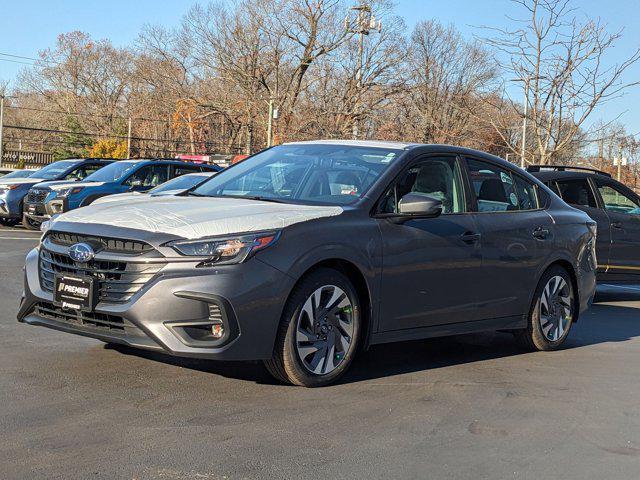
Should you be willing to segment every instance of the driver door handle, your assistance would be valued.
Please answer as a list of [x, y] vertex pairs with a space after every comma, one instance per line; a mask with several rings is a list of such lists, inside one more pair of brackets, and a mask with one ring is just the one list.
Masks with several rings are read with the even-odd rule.
[[623, 226], [622, 222], [618, 221], [614, 222], [612, 222], [611, 225], [612, 228], [621, 229], [623, 228]]
[[462, 241], [463, 242], [469, 245], [472, 245], [478, 243], [481, 237], [481, 234], [468, 231], [463, 234], [460, 237]]

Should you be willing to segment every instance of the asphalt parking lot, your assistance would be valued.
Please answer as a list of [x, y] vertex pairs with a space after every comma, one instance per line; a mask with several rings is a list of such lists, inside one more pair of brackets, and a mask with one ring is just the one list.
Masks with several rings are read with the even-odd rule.
[[601, 288], [593, 308], [576, 324], [563, 351], [521, 354], [506, 333], [471, 335], [375, 347], [359, 357], [341, 384], [321, 389], [306, 389], [276, 384], [260, 364], [224, 364], [181, 359], [124, 348], [107, 347], [98, 341], [16, 323], [15, 317], [22, 283], [23, 257], [37, 242], [38, 233], [2, 228], [0, 237], [0, 479], [26, 478], [107, 479], [337, 478], [528, 479], [633, 479], [640, 474], [640, 287]]

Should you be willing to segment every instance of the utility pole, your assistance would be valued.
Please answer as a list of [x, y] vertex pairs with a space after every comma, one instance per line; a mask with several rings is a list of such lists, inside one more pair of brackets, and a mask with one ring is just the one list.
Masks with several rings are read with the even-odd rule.
[[274, 108], [274, 98], [270, 96], [268, 104], [268, 115], [267, 138], [267, 148], [272, 147], [273, 137], [273, 130]]
[[4, 147], [3, 140], [3, 128], [4, 106], [4, 102], [5, 98], [4, 95], [0, 95], [0, 166], [2, 166], [3, 162], [3, 156], [4, 152], [3, 145]]
[[131, 156], [131, 145], [132, 125], [132, 120], [129, 116], [128, 123], [127, 146], [127, 158], [128, 160]]
[[525, 169], [526, 165], [525, 157], [526, 153], [526, 136], [527, 126], [528, 106], [529, 86], [530, 80], [529, 76], [525, 81], [524, 97], [523, 114], [522, 137], [522, 142], [520, 164], [521, 168]]
[[371, 6], [364, 1], [360, 5], [350, 8], [358, 13], [353, 23], [349, 15], [345, 19], [345, 28], [348, 33], [358, 34], [358, 63], [356, 75], [356, 100], [354, 108], [355, 116], [352, 132], [353, 139], [358, 139], [360, 135], [360, 130], [359, 125], [361, 114], [360, 98], [362, 93], [363, 85], [364, 44], [364, 36], [376, 31], [381, 33], [382, 24], [380, 20], [376, 20], [372, 13]]

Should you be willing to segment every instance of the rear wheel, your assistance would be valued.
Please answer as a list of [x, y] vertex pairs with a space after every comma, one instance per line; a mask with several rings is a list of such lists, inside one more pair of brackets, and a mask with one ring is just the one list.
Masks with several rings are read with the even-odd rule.
[[7, 226], [7, 227], [14, 226], [20, 221], [16, 219], [2, 218], [0, 218], [0, 225]]
[[264, 362], [267, 369], [274, 377], [284, 382], [307, 387], [323, 386], [333, 382], [346, 371], [356, 353], [361, 327], [361, 316], [360, 303], [355, 289], [347, 277], [335, 270], [322, 268], [315, 271], [304, 278], [295, 288], [287, 302], [280, 324], [273, 359]]
[[545, 351], [558, 349], [567, 337], [575, 317], [575, 294], [573, 284], [569, 273], [563, 268], [559, 266], [553, 266], [547, 270], [541, 279], [536, 290], [530, 311], [528, 325], [526, 329], [516, 332], [516, 337], [521, 345], [529, 350], [541, 350]]
[[25, 228], [31, 230], [40, 230], [41, 222], [32, 219], [26, 215], [23, 215], [23, 218], [22, 223]]

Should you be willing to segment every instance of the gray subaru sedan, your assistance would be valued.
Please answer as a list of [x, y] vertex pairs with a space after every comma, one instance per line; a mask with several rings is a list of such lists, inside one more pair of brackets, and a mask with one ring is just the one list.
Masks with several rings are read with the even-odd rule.
[[197, 187], [176, 197], [140, 198], [85, 207], [65, 213], [49, 222], [39, 246], [27, 255], [24, 294], [18, 316], [19, 321], [121, 344], [178, 355], [216, 360], [262, 360], [269, 371], [280, 381], [309, 387], [329, 384], [344, 374], [359, 350], [381, 343], [490, 330], [510, 331], [529, 350], [555, 350], [563, 344], [573, 324], [591, 303], [595, 289], [595, 223], [583, 212], [569, 206], [532, 175], [492, 155], [451, 146], [359, 141], [314, 141], [286, 144], [265, 150], [227, 169]]

